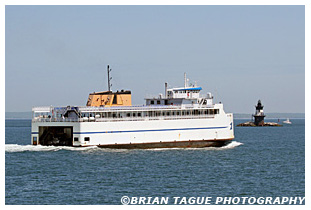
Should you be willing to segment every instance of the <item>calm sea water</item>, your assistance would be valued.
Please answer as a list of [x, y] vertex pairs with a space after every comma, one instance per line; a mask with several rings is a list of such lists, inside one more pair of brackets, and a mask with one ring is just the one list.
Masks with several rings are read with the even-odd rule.
[[[236, 197], [250, 197], [305, 196], [305, 123], [303, 119], [292, 119], [293, 124], [282, 127], [235, 127], [235, 140], [229, 145], [223, 148], [185, 149], [124, 150], [102, 149], [94, 147], [88, 148], [30, 146], [31, 120], [6, 120], [5, 153], [5, 204], [120, 204], [121, 196], [170, 197], [217, 197], [221, 196]], [[246, 121], [244, 120], [235, 120], [235, 124]]]

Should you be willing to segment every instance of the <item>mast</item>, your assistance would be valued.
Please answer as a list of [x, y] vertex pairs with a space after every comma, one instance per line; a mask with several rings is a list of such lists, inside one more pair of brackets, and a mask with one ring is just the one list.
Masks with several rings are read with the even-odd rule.
[[184, 88], [188, 87], [187, 86], [187, 82], [186, 73], [184, 73]]
[[107, 69], [108, 79], [108, 90], [109, 92], [112, 85], [111, 83], [110, 85], [110, 80], [113, 78], [109, 76], [111, 75], [109, 74], [112, 69], [109, 69], [109, 65], [107, 65]]

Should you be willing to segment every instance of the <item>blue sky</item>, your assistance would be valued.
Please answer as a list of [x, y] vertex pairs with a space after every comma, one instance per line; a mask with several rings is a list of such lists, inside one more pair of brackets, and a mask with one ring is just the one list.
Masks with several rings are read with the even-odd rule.
[[192, 82], [196, 81], [203, 89], [203, 93], [211, 91], [216, 100], [224, 103], [225, 111], [237, 113], [253, 113], [258, 99], [263, 102], [265, 112], [289, 112], [302, 113], [305, 109], [305, 6], [6, 6], [5, 23], [6, 64], [5, 75], [6, 111], [30, 111], [32, 106], [57, 105], [85, 105], [90, 92], [107, 90], [106, 65], [110, 65], [112, 69], [112, 90], [128, 89], [132, 91], [132, 104], [143, 104], [146, 94], [156, 95], [164, 92], [164, 83], [168, 82], [170, 87], [183, 86], [183, 75], [185, 71]]

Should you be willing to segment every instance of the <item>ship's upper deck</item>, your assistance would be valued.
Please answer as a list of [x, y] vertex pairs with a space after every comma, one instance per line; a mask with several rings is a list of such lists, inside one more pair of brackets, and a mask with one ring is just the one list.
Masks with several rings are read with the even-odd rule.
[[188, 80], [185, 73], [184, 78], [184, 87], [174, 88], [167, 88], [167, 83], [165, 83], [165, 95], [161, 94], [155, 97], [147, 97], [145, 98], [146, 102], [146, 105], [189, 105], [189, 104], [193, 105], [198, 104], [212, 106], [213, 104], [213, 97], [211, 93], [207, 93], [206, 95], [202, 95], [200, 92], [203, 88], [196, 85], [196, 81], [194, 85], [189, 85], [189, 78]]
[[223, 109], [222, 104], [216, 104], [212, 106], [196, 104], [192, 105], [167, 105], [139, 106], [135, 106], [105, 107], [101, 107], [77, 106], [73, 107], [69, 106], [65, 107], [54, 107], [50, 106], [44, 107], [32, 107], [33, 115], [32, 122], [80, 122], [103, 121], [117, 121], [158, 120], [163, 119], [167, 120], [172, 119], [187, 119], [208, 118], [212, 118], [218, 114], [223, 113]]
[[[161, 94], [157, 97], [146, 98], [146, 105], [138, 106], [129, 106], [123, 103], [120, 105], [115, 104], [115, 106], [109, 105], [92, 105], [88, 103], [87, 106], [74, 106], [54, 107], [50, 106], [44, 107], [35, 107], [32, 109], [33, 113], [33, 122], [39, 122], [54, 121], [58, 122], [63, 121], [105, 121], [128, 120], [146, 120], [169, 119], [184, 119], [207, 118], [213, 117], [217, 114], [224, 113], [222, 104], [213, 104], [213, 97], [210, 92], [203, 96], [199, 94], [202, 88], [196, 85], [189, 85], [185, 73], [185, 82], [184, 87], [167, 89], [167, 82], [165, 85], [165, 97]], [[94, 93], [93, 95], [109, 95], [113, 92]], [[126, 92], [120, 91], [124, 95], [129, 94]]]

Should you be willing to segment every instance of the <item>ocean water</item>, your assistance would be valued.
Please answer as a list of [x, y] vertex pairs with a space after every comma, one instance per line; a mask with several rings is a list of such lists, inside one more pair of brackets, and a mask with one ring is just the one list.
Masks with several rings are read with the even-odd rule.
[[[137, 197], [237, 197], [254, 197], [305, 196], [305, 119], [292, 119], [293, 124], [280, 127], [235, 127], [235, 140], [230, 144], [222, 148], [180, 149], [126, 150], [102, 149], [95, 147], [83, 148], [35, 146], [30, 146], [31, 120], [6, 120], [5, 129], [5, 204], [24, 204], [121, 204], [120, 200], [122, 196]], [[235, 125], [244, 121], [246, 120], [235, 120]]]

